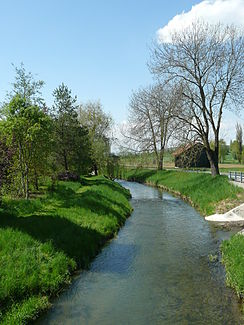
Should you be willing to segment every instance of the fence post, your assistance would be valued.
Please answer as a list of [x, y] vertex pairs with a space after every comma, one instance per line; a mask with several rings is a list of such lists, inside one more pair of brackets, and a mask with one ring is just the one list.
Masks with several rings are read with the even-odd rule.
[[233, 179], [231, 177], [231, 170], [229, 173], [229, 179]]
[[242, 184], [242, 176], [243, 176], [241, 171], [240, 176], [240, 180]]
[[235, 181], [237, 181], [237, 173], [235, 171]]

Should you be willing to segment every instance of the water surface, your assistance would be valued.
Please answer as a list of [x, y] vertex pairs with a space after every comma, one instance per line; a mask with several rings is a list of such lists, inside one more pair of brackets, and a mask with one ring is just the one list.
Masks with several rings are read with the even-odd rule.
[[96, 258], [88, 271], [84, 271], [74, 279], [72, 284], [54, 303], [52, 309], [38, 322], [42, 324], [146, 324], [242, 324], [239, 305], [235, 296], [231, 290], [225, 287], [224, 270], [220, 262], [209, 262], [209, 254], [216, 255], [222, 238], [228, 237], [229, 233], [215, 229], [209, 224], [191, 207], [183, 201], [157, 189], [136, 183], [132, 183], [121, 181], [120, 183], [131, 191], [132, 195], [131, 201], [134, 211], [116, 238], [109, 243]]

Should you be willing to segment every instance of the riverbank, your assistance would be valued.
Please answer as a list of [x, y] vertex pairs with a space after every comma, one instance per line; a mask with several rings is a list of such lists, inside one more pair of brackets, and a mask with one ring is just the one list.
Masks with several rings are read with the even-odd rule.
[[[226, 176], [220, 176], [213, 178], [209, 174], [199, 173], [191, 173], [175, 171], [166, 171], [144, 170], [136, 169], [138, 170], [123, 170], [121, 176], [125, 179], [131, 181], [135, 181], [159, 187], [175, 194], [186, 200], [203, 215], [210, 215], [216, 213], [224, 213], [244, 202], [244, 190], [231, 184]], [[223, 241], [221, 246], [222, 258], [226, 271], [226, 283], [235, 290], [239, 297], [243, 299], [244, 291], [244, 236], [237, 234], [227, 241]]]
[[226, 233], [221, 229], [214, 231], [198, 213], [182, 200], [151, 186], [147, 186], [135, 182], [119, 181], [123, 186], [129, 189], [132, 195], [131, 204], [134, 208], [131, 216], [114, 240], [105, 247], [86, 272], [82, 272], [76, 278], [71, 285], [55, 302], [51, 310], [40, 319], [40, 325], [53, 324], [97, 324], [101, 325], [114, 324], [237, 324], [242, 324], [238, 301], [233, 292], [225, 286], [224, 270], [222, 265], [216, 262], [210, 262], [209, 257], [211, 253], [215, 259], [221, 239], [226, 238]]
[[205, 216], [217, 213], [224, 213], [244, 202], [244, 190], [231, 184], [226, 176], [218, 176], [214, 178], [210, 175], [205, 173], [191, 173], [179, 171], [163, 170], [163, 171], [136, 169], [133, 170], [127, 169], [121, 171], [122, 178], [131, 181], [135, 181], [159, 187], [177, 195], [187, 201], [203, 215]]
[[39, 198], [28, 200], [15, 200], [4, 198], [0, 210], [0, 303], [1, 307], [0, 318], [0, 324], [23, 324], [37, 317], [39, 313], [50, 306], [50, 297], [57, 295], [64, 286], [70, 282], [72, 274], [79, 268], [86, 268], [107, 241], [115, 235], [132, 211], [129, 202], [130, 193], [118, 184], [102, 177], [94, 177], [92, 178], [83, 178], [81, 183], [77, 182], [59, 182], [53, 190], [46, 188]]

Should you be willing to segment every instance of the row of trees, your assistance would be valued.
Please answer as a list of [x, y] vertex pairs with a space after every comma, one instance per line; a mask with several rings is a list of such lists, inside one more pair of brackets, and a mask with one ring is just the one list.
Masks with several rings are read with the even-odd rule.
[[220, 129], [224, 110], [228, 109], [240, 111], [242, 107], [244, 84], [244, 34], [234, 26], [212, 25], [202, 21], [197, 21], [187, 28], [179, 32], [172, 33], [171, 42], [157, 43], [152, 47], [149, 68], [156, 80], [155, 85], [143, 88], [133, 93], [130, 103], [129, 125], [124, 135], [130, 142], [130, 147], [137, 151], [154, 151], [157, 159], [158, 168], [162, 169], [163, 154], [165, 147], [171, 139], [175, 147], [177, 142], [183, 144], [201, 142], [205, 148], [213, 176], [219, 174]]
[[2, 104], [0, 126], [0, 182], [1, 190], [13, 193], [28, 198], [32, 188], [38, 190], [40, 177], [45, 176], [51, 176], [53, 180], [57, 178], [74, 177], [94, 171], [95, 175], [106, 167], [110, 149], [112, 118], [103, 111], [100, 102], [94, 102], [78, 105], [76, 96], [73, 96], [71, 90], [63, 83], [53, 91], [54, 103], [49, 109], [43, 100], [41, 92], [44, 82], [40, 80], [36, 81], [31, 73], [27, 73], [23, 65], [21, 67], [16, 69], [16, 76], [12, 91], [8, 94], [6, 103]]

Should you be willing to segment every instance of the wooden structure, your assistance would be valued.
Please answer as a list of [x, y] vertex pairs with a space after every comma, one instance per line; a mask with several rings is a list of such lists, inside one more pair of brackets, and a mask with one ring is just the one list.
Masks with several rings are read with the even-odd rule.
[[196, 143], [194, 144], [189, 144], [183, 147], [178, 148], [173, 154], [175, 158], [175, 167], [182, 168], [190, 168], [194, 167], [205, 168], [210, 168], [210, 164], [208, 159], [207, 156], [205, 147], [200, 143]]

